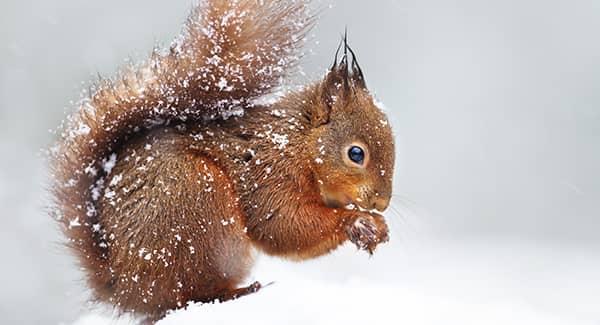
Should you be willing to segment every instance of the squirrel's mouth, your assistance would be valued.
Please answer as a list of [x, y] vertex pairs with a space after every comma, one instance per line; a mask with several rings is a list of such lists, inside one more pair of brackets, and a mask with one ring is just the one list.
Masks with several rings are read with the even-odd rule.
[[374, 207], [369, 207], [366, 201], [360, 198], [352, 199], [349, 195], [342, 193], [323, 193], [322, 195], [325, 205], [331, 208], [334, 208], [365, 212], [383, 212], [383, 210], [378, 209]]
[[347, 210], [350, 210], [357, 211], [373, 213], [374, 212], [382, 213], [383, 211], [376, 208], [366, 208], [358, 204], [352, 203], [350, 203], [343, 207]]
[[326, 206], [330, 208], [352, 210], [366, 212], [377, 212], [382, 213], [389, 206], [389, 199], [386, 199], [385, 196], [380, 196], [377, 191], [371, 191], [367, 188], [363, 187], [359, 188], [338, 186], [334, 187], [331, 186], [327, 187], [322, 185], [320, 188], [322, 200]]

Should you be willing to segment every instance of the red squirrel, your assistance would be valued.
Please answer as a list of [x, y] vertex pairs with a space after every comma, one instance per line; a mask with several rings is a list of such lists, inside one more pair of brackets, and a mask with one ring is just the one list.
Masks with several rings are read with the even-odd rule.
[[208, 0], [193, 9], [180, 36], [167, 51], [154, 51], [147, 62], [126, 68], [113, 80], [101, 80], [67, 120], [62, 136], [52, 153], [54, 215], [85, 272], [95, 300], [113, 305], [119, 312], [133, 312], [155, 322], [169, 310], [185, 307], [187, 302], [227, 301], [260, 290], [261, 283], [242, 286], [253, 263], [253, 249], [290, 260], [303, 260], [327, 254], [348, 240], [371, 255], [378, 244], [388, 241], [388, 229], [382, 214], [391, 201], [395, 151], [392, 130], [384, 113], [375, 105], [357, 60], [345, 37], [325, 78], [289, 93], [271, 104], [258, 100], [275, 92], [298, 61], [300, 47], [315, 21], [304, 1]]

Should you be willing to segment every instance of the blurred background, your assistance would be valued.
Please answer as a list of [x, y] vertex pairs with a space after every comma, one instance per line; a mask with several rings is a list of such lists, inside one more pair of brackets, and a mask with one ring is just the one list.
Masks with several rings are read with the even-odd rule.
[[[372, 91], [386, 106], [396, 134], [397, 160], [394, 203], [388, 214], [392, 230], [392, 241], [371, 260], [347, 246], [331, 256], [300, 265], [261, 259], [256, 277], [264, 281], [276, 279], [286, 291], [276, 290], [248, 302], [210, 309], [206, 317], [226, 323], [232, 311], [261, 314], [261, 306], [277, 301], [279, 310], [294, 312], [300, 303], [308, 311], [304, 323], [332, 317], [343, 320], [348, 308], [363, 300], [386, 323], [431, 324], [490, 324], [499, 319], [499, 324], [600, 324], [600, 20], [599, 0], [556, 1], [550, 0], [390, 0], [368, 1], [318, 1], [323, 15], [308, 44], [309, 54], [303, 64], [306, 75], [297, 78], [299, 84], [320, 77], [331, 62], [341, 33], [346, 26]], [[2, 0], [0, 9], [0, 324], [84, 324], [114, 322], [101, 311], [90, 312], [85, 288], [73, 259], [61, 248], [61, 235], [46, 213], [48, 177], [43, 152], [55, 139], [54, 131], [96, 75], [111, 76], [128, 58], [143, 59], [155, 44], [167, 45], [178, 32], [192, 4], [191, 0], [151, 1]], [[310, 283], [329, 288], [313, 302]], [[298, 280], [307, 285], [294, 294], [298, 286], [285, 278]], [[320, 305], [332, 303], [328, 311], [316, 312]], [[341, 296], [357, 298], [340, 303]]]

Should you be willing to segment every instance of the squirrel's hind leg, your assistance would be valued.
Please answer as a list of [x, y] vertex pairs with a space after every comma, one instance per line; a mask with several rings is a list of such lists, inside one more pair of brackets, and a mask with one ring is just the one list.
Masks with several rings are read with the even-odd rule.
[[228, 291], [223, 293], [214, 299], [212, 301], [225, 302], [231, 300], [237, 299], [257, 292], [264, 287], [260, 282], [256, 281], [248, 286], [240, 288], [232, 289]]
[[155, 133], [130, 144], [118, 154], [118, 159], [110, 175], [105, 181], [111, 194], [100, 198], [99, 214], [102, 227], [106, 232], [108, 251], [107, 258], [113, 277], [110, 287], [113, 294], [107, 299], [124, 311], [131, 311], [157, 319], [169, 310], [185, 307], [188, 302], [205, 302], [232, 299], [256, 291], [256, 287], [238, 289], [248, 274], [253, 261], [251, 243], [245, 231], [245, 218], [239, 204], [236, 191], [228, 175], [213, 160], [180, 147], [187, 147], [185, 140], [191, 138], [169, 133]]

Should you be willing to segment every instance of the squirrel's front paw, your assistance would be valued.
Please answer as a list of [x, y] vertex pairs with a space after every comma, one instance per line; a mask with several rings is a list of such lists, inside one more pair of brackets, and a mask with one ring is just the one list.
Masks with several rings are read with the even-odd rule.
[[382, 216], [379, 215], [365, 214], [358, 215], [348, 227], [347, 230], [349, 240], [355, 244], [358, 249], [362, 249], [367, 251], [372, 255], [378, 244], [387, 242], [389, 239], [388, 232], [388, 228]]

